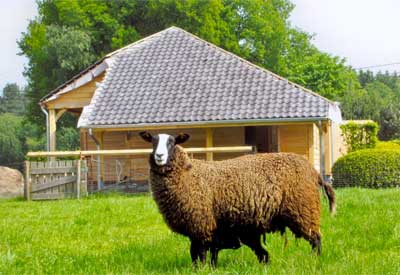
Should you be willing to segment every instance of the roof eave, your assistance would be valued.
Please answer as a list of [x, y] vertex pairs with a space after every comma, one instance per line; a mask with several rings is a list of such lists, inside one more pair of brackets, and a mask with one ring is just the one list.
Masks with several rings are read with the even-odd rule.
[[68, 81], [64, 83], [40, 99], [39, 105], [43, 106], [47, 102], [56, 99], [60, 95], [68, 92], [80, 87], [86, 84], [91, 81], [105, 71], [108, 66], [107, 63], [107, 58], [102, 58], [95, 63], [90, 66], [76, 75]]
[[124, 129], [129, 128], [133, 129], [156, 128], [171, 128], [178, 127], [182, 128], [186, 126], [189, 128], [194, 126], [199, 127], [220, 127], [226, 125], [246, 125], [250, 126], [254, 124], [273, 124], [298, 123], [310, 123], [329, 120], [329, 117], [311, 117], [307, 118], [288, 118], [260, 119], [233, 120], [221, 120], [207, 121], [185, 122], [152, 123], [126, 124], [104, 125], [81, 125], [80, 128], [87, 129]]

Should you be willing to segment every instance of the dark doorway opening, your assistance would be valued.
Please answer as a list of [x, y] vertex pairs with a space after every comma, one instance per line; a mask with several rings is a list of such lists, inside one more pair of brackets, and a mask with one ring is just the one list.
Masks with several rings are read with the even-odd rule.
[[277, 130], [277, 126], [245, 126], [245, 141], [246, 145], [256, 146], [257, 152], [261, 153], [272, 152], [278, 152], [278, 143]]

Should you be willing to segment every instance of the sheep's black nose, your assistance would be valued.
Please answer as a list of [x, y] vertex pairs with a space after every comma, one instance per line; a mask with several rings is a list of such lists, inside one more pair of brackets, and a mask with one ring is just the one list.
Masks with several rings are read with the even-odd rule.
[[163, 156], [163, 154], [156, 154], [156, 158], [162, 158]]

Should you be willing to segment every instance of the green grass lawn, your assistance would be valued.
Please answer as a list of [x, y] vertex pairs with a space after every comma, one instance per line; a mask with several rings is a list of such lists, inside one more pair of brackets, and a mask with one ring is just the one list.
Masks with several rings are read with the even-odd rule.
[[214, 270], [207, 265], [198, 269], [192, 269], [189, 251], [189, 240], [169, 231], [150, 196], [130, 196], [114, 195], [75, 200], [36, 202], [27, 202], [20, 200], [0, 200], [0, 274], [400, 274], [400, 189], [373, 190], [353, 189], [337, 189], [338, 211], [336, 217], [330, 217], [325, 200], [322, 221], [323, 249], [320, 258], [312, 254], [309, 244], [303, 239], [296, 241], [289, 232], [289, 245], [284, 249], [284, 240], [277, 234], [267, 236], [271, 262], [266, 267], [258, 263], [250, 249], [243, 247], [237, 250], [225, 250], [220, 253], [219, 266]]

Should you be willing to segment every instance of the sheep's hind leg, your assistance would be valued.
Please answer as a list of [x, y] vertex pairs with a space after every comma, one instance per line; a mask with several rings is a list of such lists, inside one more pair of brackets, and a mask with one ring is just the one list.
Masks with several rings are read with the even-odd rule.
[[252, 236], [247, 236], [244, 238], [239, 239], [246, 245], [251, 248], [256, 255], [260, 263], [268, 263], [269, 259], [269, 255], [267, 251], [262, 247], [261, 243], [261, 239], [259, 234], [255, 234]]
[[210, 249], [211, 257], [211, 266], [215, 268], [217, 265], [219, 249], [216, 247], [212, 246]]
[[202, 243], [198, 241], [192, 240], [191, 243], [190, 252], [193, 265], [196, 266], [199, 259], [202, 264], [205, 264], [206, 258], [206, 254], [207, 250]]
[[320, 233], [316, 233], [314, 234], [313, 234], [309, 241], [312, 247], [313, 252], [316, 252], [317, 255], [320, 255], [321, 253], [321, 237]]

